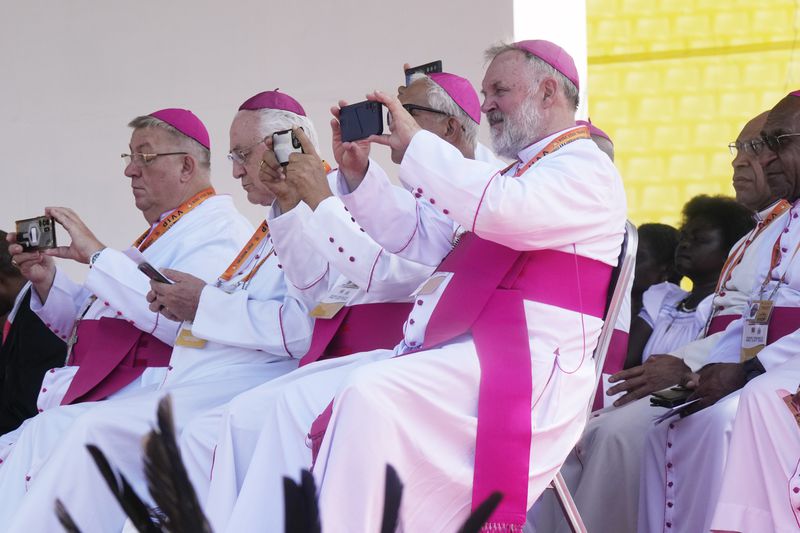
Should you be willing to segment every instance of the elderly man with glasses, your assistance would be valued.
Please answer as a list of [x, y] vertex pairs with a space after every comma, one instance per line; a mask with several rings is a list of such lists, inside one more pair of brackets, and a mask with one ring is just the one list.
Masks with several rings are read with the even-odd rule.
[[[197, 182], [205, 186], [199, 192], [191, 190], [184, 195], [189, 199], [170, 212], [163, 203], [170, 186], [192, 181], [192, 175], [179, 172], [189, 164], [175, 165], [193, 146], [163, 149], [167, 143], [141, 137], [150, 134], [162, 136], [170, 132], [154, 129], [134, 132], [132, 162], [125, 172], [132, 176], [137, 205], [149, 216], [155, 216], [153, 230], [142, 239], [145, 255], [172, 283], [149, 282], [124, 255], [119, 261], [131, 270], [118, 292], [129, 291], [141, 309], [137, 315], [119, 314], [111, 294], [97, 293], [99, 309], [110, 309], [120, 324], [140, 324], [149, 330], [170, 325], [169, 343], [162, 354], [143, 347], [144, 356], [161, 355], [159, 368], [140, 369], [148, 363], [125, 359], [120, 368], [132, 382], [116, 393], [106, 382], [101, 390], [110, 396], [106, 401], [77, 403], [48, 410], [31, 421], [4, 465], [0, 466], [0, 521], [5, 531], [48, 531], [60, 528], [52, 511], [55, 498], [62, 500], [84, 531], [120, 531], [125, 517], [106, 487], [84, 445], [95, 443], [126, 476], [140, 495], [147, 495], [141, 459], [141, 440], [154, 423], [157, 402], [168, 393], [172, 398], [175, 424], [178, 430], [194, 416], [225, 403], [243, 391], [295, 369], [309, 345], [311, 323], [306, 306], [288, 290], [267, 222], [254, 229], [233, 209], [230, 197], [216, 197], [208, 186], [207, 170]], [[263, 126], [271, 130], [311, 124], [285, 108], [294, 100], [275, 93], [255, 107], [244, 107], [238, 114], [231, 131], [235, 177], [241, 181], [251, 203], [268, 206], [275, 197], [257, 179], [260, 156]], [[186, 225], [198, 234], [179, 234], [201, 251], [204, 270], [197, 270], [188, 260], [168, 262], [148, 252], [163, 249], [168, 237]], [[108, 276], [105, 264], [120, 253], [106, 248], [94, 262], [93, 270]], [[231, 215], [221, 220], [196, 216], [204, 206], [212, 207], [219, 204], [211, 215], [226, 209]], [[82, 357], [81, 343], [98, 340], [79, 329], [75, 353]], [[82, 245], [73, 235], [73, 248], [93, 250], [98, 243]], [[270, 107], [271, 121], [261, 121], [260, 110]], [[78, 222], [63, 216], [59, 219], [72, 230]], [[190, 249], [178, 249], [179, 257], [195, 253]], [[110, 333], [121, 336], [117, 326]], [[141, 377], [129, 378], [137, 370]]]
[[[639, 513], [639, 531], [707, 531], [711, 528], [726, 531], [787, 531], [796, 526], [797, 493], [793, 492], [797, 451], [789, 440], [770, 449], [764, 434], [751, 429], [762, 425], [751, 417], [753, 404], [740, 404], [740, 392], [745, 399], [771, 389], [767, 403], [783, 402], [784, 413], [772, 411], [776, 424], [785, 424], [786, 416], [793, 416], [785, 399], [789, 392], [778, 395], [782, 386], [793, 392], [797, 384], [800, 347], [800, 262], [796, 256], [800, 246], [800, 143], [795, 132], [800, 128], [800, 91], [783, 98], [770, 112], [762, 131], [761, 139], [749, 147], [757, 152], [772, 194], [789, 202], [785, 215], [771, 224], [777, 229], [759, 255], [755, 271], [755, 280], [742, 316], [729, 324], [721, 335], [704, 366], [695, 374], [686, 375], [683, 382], [695, 392], [690, 398], [698, 400], [686, 418], [667, 420], [649, 431], [645, 443]], [[739, 434], [730, 450], [732, 425]], [[721, 493], [723, 498], [713, 522], [714, 508]], [[783, 454], [780, 459], [768, 456], [777, 449]], [[727, 463], [731, 475], [722, 480]], [[761, 465], [769, 467], [767, 472], [760, 471]]]

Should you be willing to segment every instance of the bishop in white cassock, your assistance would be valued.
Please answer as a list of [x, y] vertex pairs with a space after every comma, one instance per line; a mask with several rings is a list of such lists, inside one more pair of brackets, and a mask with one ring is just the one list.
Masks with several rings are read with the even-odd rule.
[[[248, 530], [266, 522], [268, 530], [283, 530], [283, 498], [264, 499], [261, 494], [282, 494], [281, 476], [297, 477], [301, 468], [310, 466], [313, 454], [304, 444], [312, 422], [329, 404], [343, 373], [372, 359], [390, 357], [391, 351], [374, 352], [374, 357], [339, 357], [331, 360], [313, 361], [372, 349], [394, 347], [403, 336], [403, 323], [411, 306], [411, 292], [431, 274], [433, 266], [411, 261], [385, 250], [366, 233], [347, 205], [351, 196], [348, 182], [337, 172], [331, 172], [327, 181], [312, 147], [305, 155], [293, 154], [284, 174], [275, 172], [274, 157], [266, 151], [263, 179], [275, 189], [279, 199], [269, 219], [273, 227], [282, 227], [280, 234], [294, 237], [275, 241], [290, 282], [296, 284], [317, 315], [312, 346], [298, 371], [241, 395], [228, 405], [193, 422], [182, 435], [181, 447], [201, 497], [208, 491], [205, 508], [216, 530], [223, 530], [228, 523], [248, 467], [257, 473], [267, 469], [270, 475], [254, 477], [265, 484], [247, 493], [259, 510], [259, 520], [228, 528]], [[409, 86], [400, 88], [401, 98], [410, 105], [428, 109], [418, 115], [419, 124], [433, 131], [472, 158], [480, 114], [478, 96], [467, 80], [453, 74], [443, 73], [414, 79]], [[264, 436], [274, 453], [252, 454], [262, 428], [274, 428], [284, 409], [307, 421]], [[413, 207], [416, 199], [407, 191], [392, 185], [373, 161], [369, 168], [379, 171], [384, 195], [377, 200], [392, 206], [395, 202], [410, 201]], [[366, 159], [370, 145], [352, 146]], [[446, 242], [453, 239], [453, 224], [447, 220]], [[335, 152], [338, 161], [346, 160], [340, 141]], [[285, 203], [294, 194], [304, 201]], [[214, 422], [218, 415], [224, 416], [221, 427]], [[380, 210], [389, 218], [396, 209]], [[296, 132], [307, 149], [304, 132]], [[490, 156], [497, 168], [503, 164]], [[333, 317], [325, 314], [332, 307]], [[260, 443], [259, 450], [268, 444]]]
[[[666, 367], [654, 368], [638, 387], [622, 387], [624, 396], [619, 405], [593, 413], [582, 437], [565, 463], [562, 472], [588, 529], [592, 531], [614, 533], [633, 532], [637, 529], [640, 469], [645, 432], [652, 427], [654, 419], [666, 409], [650, 406], [649, 393], [679, 383], [681, 372], [680, 367], [670, 383]], [[728, 325], [741, 316], [749, 295], [759, 281], [756, 270], [761, 258], [770, 253], [773, 243], [783, 229], [788, 212], [788, 203], [775, 197], [768, 187], [764, 172], [752, 147], [753, 140], [757, 141], [767, 113], [763, 113], [746, 124], [737, 139], [738, 152], [732, 163], [737, 192], [737, 200], [745, 206], [758, 210], [756, 227], [733, 246], [719, 279], [712, 303], [712, 316], [703, 336], [672, 351], [668, 356], [681, 361], [693, 371], [697, 371], [706, 363], [711, 351]], [[552, 495], [545, 494], [532, 513], [531, 520], [538, 531], [568, 531], [562, 512]], [[615, 478], [614, 490], [608, 490], [610, 478]]]
[[[591, 354], [599, 333], [608, 280], [596, 282], [616, 264], [624, 229], [625, 201], [621, 181], [611, 161], [589, 140], [588, 130], [574, 124], [577, 76], [571, 59], [562, 49], [545, 41], [529, 41], [495, 50], [482, 87], [487, 94], [483, 109], [492, 124], [494, 145], [500, 155], [520, 158], [506, 171], [468, 158], [430, 132], [421, 131], [398, 101], [379, 94], [372, 96], [388, 106], [393, 118], [391, 145], [395, 161], [402, 161], [400, 177], [417, 201], [395, 203], [405, 211], [389, 212], [382, 197], [361, 195], [361, 201], [346, 202], [352, 214], [386, 249], [432, 266], [450, 251], [453, 220], [468, 230], [432, 279], [417, 292], [414, 308], [406, 321], [404, 339], [391, 354], [402, 355], [425, 347], [434, 332], [442, 339], [442, 330], [427, 327], [453, 324], [446, 313], [437, 319], [436, 309], [446, 301], [452, 317], [453, 304], [471, 313], [475, 308], [470, 290], [449, 298], [448, 288], [492, 283], [489, 307], [506, 312], [507, 323], [478, 320], [481, 330], [457, 332], [435, 349], [386, 360], [386, 352], [370, 352], [353, 357], [383, 360], [361, 366], [339, 377], [331, 418], [314, 469], [319, 484], [323, 527], [329, 531], [377, 531], [381, 522], [385, 465], [394, 465], [405, 485], [401, 515], [402, 526], [409, 531], [454, 531], [469, 513], [472, 499], [482, 500], [491, 488], [506, 489], [493, 482], [480, 483], [477, 499], [472, 496], [476, 444], [479, 422], [478, 391], [482, 377], [476, 345], [495, 337], [508, 343], [509, 351], [499, 366], [483, 360], [495, 372], [507, 362], [525, 367], [507, 382], [491, 380], [489, 395], [509, 410], [498, 413], [494, 403], [483, 419], [489, 424], [487, 458], [505, 458], [491, 452], [511, 442], [513, 464], [498, 464], [498, 470], [514, 476], [507, 500], [511, 506], [492, 517], [494, 525], [521, 530], [525, 511], [549, 482], [581, 432], [594, 382]], [[270, 436], [306, 429], [314, 418], [277, 398], [276, 413], [262, 433], [253, 460], [227, 530], [245, 531], [262, 518], [263, 488], [276, 485], [286, 457], [302, 453], [297, 442], [283, 444]], [[497, 254], [523, 268], [510, 276], [509, 285], [518, 290], [493, 291], [506, 268], [497, 268]], [[543, 297], [539, 289], [515, 284], [530, 274], [556, 290]], [[354, 166], [339, 165], [343, 176], [364, 174], [366, 160]], [[579, 282], [585, 299], [583, 307], [570, 301]], [[351, 194], [369, 193], [369, 174]], [[510, 404], [498, 387], [518, 394]], [[464, 257], [482, 249], [495, 257]], [[540, 262], [514, 250], [532, 251]], [[493, 420], [509, 429], [490, 428]], [[463, 268], [448, 271], [460, 259]]]
[[[763, 128], [759, 159], [773, 193], [791, 201], [793, 205], [777, 226], [781, 229], [767, 252], [760, 255], [757, 262], [755, 286], [749, 297], [745, 315], [729, 325], [712, 351], [709, 362], [689, 384], [695, 386], [700, 410], [682, 419], [663, 423], [648, 432], [644, 453], [639, 512], [639, 530], [706, 531], [710, 529], [715, 504], [722, 488], [722, 475], [727, 462], [732, 424], [736, 414], [741, 387], [761, 374], [767, 379], [783, 375], [783, 368], [790, 368], [799, 353], [796, 330], [800, 327], [800, 264], [795, 258], [800, 245], [800, 202], [800, 149], [791, 137], [779, 136], [796, 130], [800, 120], [800, 93], [793, 93], [780, 101], [771, 111]], [[745, 531], [750, 529], [736, 529], [746, 523], [746, 513], [739, 513], [715, 528]], [[750, 479], [738, 479], [739, 484], [748, 484]]]
[[[1, 473], [4, 498], [0, 504], [0, 521], [8, 531], [55, 530], [59, 527], [52, 508], [56, 498], [61, 499], [83, 531], [112, 531], [122, 529], [124, 515], [106, 487], [84, 445], [91, 443], [100, 447], [114, 466], [121, 470], [141, 496], [147, 494], [141, 459], [141, 440], [153, 424], [157, 402], [166, 394], [172, 395], [177, 429], [196, 415], [228, 401], [238, 393], [296, 368], [300, 356], [307, 350], [312, 324], [302, 303], [288, 295], [279, 261], [274, 253], [268, 226], [264, 223], [254, 232], [234, 210], [227, 223], [232, 229], [220, 228], [220, 232], [238, 230], [247, 237], [236, 239], [236, 247], [228, 246], [223, 260], [217, 257], [216, 282], [208, 285], [204, 280], [180, 271], [163, 269], [174, 282], [173, 286], [151, 282], [150, 307], [163, 313], [158, 322], [171, 318], [181, 325], [168, 364], [160, 373], [143, 374], [133, 390], [125, 390], [102, 402], [86, 402], [54, 408], [34, 419], [6, 463], [8, 470]], [[240, 178], [251, 202], [269, 204], [272, 197], [257, 179], [258, 160], [247, 169], [238, 162], [234, 167], [234, 176]], [[234, 124], [233, 131], [254, 144], [246, 124]], [[211, 224], [202, 224], [202, 235], [208, 237]], [[138, 293], [145, 305], [146, 283]]]

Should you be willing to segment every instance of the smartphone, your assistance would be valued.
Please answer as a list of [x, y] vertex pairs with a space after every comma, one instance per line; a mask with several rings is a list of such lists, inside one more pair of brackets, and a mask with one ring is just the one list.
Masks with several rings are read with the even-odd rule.
[[406, 80], [405, 85], [408, 86], [411, 82], [411, 78], [415, 73], [420, 72], [424, 74], [437, 73], [442, 73], [442, 60], [437, 60], [432, 62], [410, 68], [405, 70], [405, 78]]
[[686, 402], [693, 391], [691, 390], [680, 387], [675, 387], [670, 389], [653, 393], [650, 399], [651, 406], [657, 406], [669, 408], [673, 408], [686, 403]]
[[378, 102], [370, 101], [365, 101], [346, 106], [341, 108], [339, 119], [341, 130], [342, 142], [351, 142], [367, 138], [371, 135], [375, 135], [383, 133], [383, 105]]
[[289, 157], [291, 153], [303, 153], [302, 146], [299, 140], [292, 129], [288, 129], [273, 133], [273, 150], [279, 163], [283, 166], [289, 165]]
[[147, 261], [142, 263], [138, 264], [137, 268], [142, 272], [149, 278], [154, 281], [166, 284], [173, 284], [173, 282], [167, 278]]
[[20, 220], [16, 221], [16, 242], [21, 245], [25, 252], [35, 251], [55, 248], [57, 246], [56, 241], [56, 225], [53, 217], [45, 216], [41, 216], [33, 218]]

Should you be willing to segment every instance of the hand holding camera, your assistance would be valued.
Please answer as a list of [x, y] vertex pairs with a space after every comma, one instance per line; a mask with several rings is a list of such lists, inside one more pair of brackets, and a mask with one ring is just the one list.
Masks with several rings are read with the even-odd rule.
[[91, 256], [105, 247], [72, 209], [60, 207], [47, 207], [44, 213], [53, 218], [70, 234], [71, 242], [69, 246], [59, 246], [44, 250], [45, 255], [67, 259], [71, 259], [88, 265]]
[[273, 148], [273, 137], [268, 137], [265, 141], [267, 148], [263, 153], [261, 162], [259, 164], [259, 179], [275, 196], [279, 206], [284, 213], [295, 207], [301, 198], [294, 186], [286, 181], [285, 167], [279, 162]]
[[341, 122], [341, 110], [348, 107], [347, 101], [339, 101], [338, 106], [331, 107], [331, 112], [334, 117], [331, 121], [332, 137], [332, 147], [335, 160], [341, 173], [349, 185], [351, 191], [356, 189], [363, 179], [368, 169], [370, 149], [370, 144], [366, 139], [352, 142], [343, 140]]
[[285, 169], [286, 173], [286, 181], [297, 191], [300, 196], [312, 209], [316, 209], [317, 205], [326, 198], [333, 195], [328, 182], [324, 164], [310, 140], [301, 128], [294, 128], [293, 137], [297, 139], [302, 149], [302, 153], [294, 152], [290, 154], [288, 164]]
[[394, 162], [399, 164], [404, 156], [405, 152], [413, 137], [421, 129], [411, 114], [403, 108], [401, 102], [395, 97], [390, 96], [380, 91], [376, 91], [366, 96], [369, 101], [381, 103], [386, 107], [391, 115], [390, 134], [372, 134], [366, 140], [373, 143], [389, 146], [392, 150], [392, 157]]
[[45, 255], [40, 251], [35, 251], [25, 252], [23, 244], [18, 244], [18, 233], [9, 233], [6, 238], [9, 243], [9, 254], [11, 255], [13, 264], [20, 270], [21, 274], [33, 284], [43, 303], [46, 299], [55, 275], [55, 267], [53, 259]]

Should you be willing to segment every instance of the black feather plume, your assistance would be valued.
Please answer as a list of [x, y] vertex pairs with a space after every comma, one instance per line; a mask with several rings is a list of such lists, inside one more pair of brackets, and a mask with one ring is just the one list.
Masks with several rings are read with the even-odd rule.
[[90, 444], [86, 446], [111, 491], [137, 530], [143, 533], [160, 533], [161, 529], [154, 525], [151, 519], [149, 509], [138, 496], [127, 481], [123, 475], [119, 476], [114, 472], [107, 459], [100, 449]]
[[211, 528], [203, 513], [196, 493], [190, 481], [182, 461], [175, 434], [170, 396], [166, 395], [159, 403], [157, 413], [158, 427], [149, 433], [145, 440], [145, 472], [150, 493], [164, 517], [163, 526], [165, 530], [175, 533], [211, 533]]
[[383, 516], [381, 533], [394, 533], [397, 528], [399, 513], [403, 490], [403, 485], [396, 471], [392, 466], [387, 464], [386, 469], [385, 490]]
[[81, 533], [81, 531], [69, 514], [60, 499], [56, 499], [55, 506], [55, 511], [58, 519], [66, 533]]
[[474, 510], [460, 529], [458, 533], [479, 533], [503, 498], [502, 493], [498, 492], [494, 492], [488, 497]]

